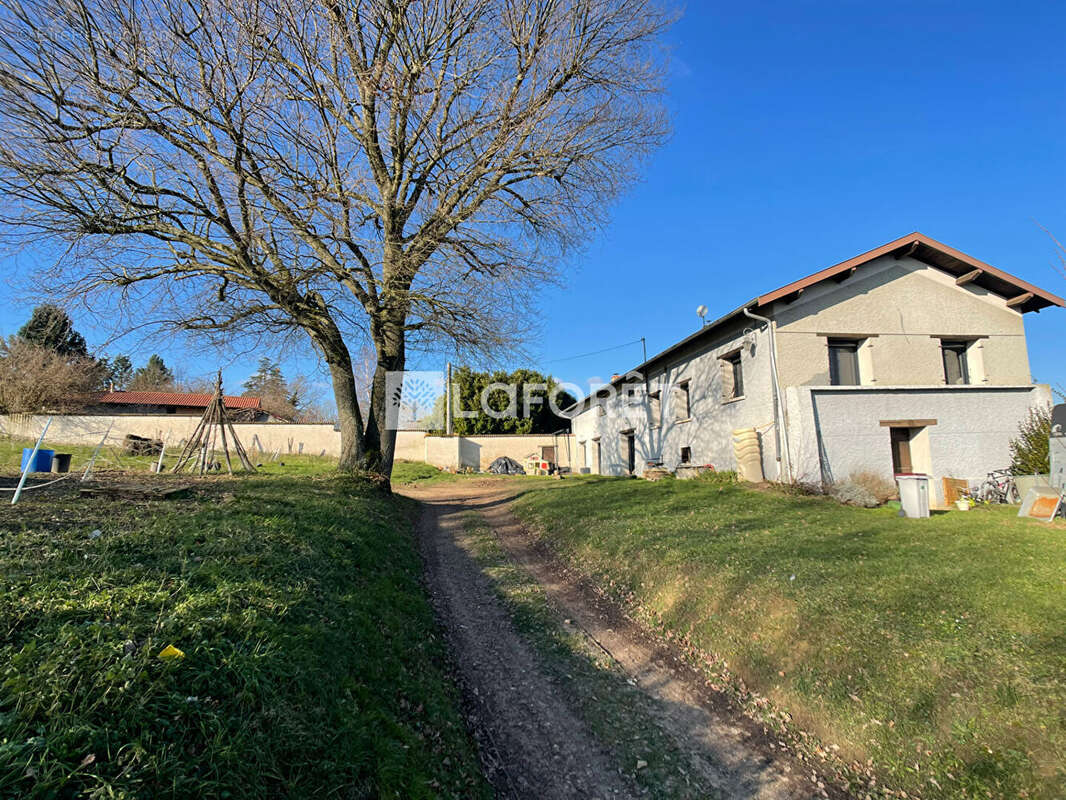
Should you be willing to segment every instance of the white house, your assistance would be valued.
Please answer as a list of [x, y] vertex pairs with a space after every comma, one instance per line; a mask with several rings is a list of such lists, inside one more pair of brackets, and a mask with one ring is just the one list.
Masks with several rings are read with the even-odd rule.
[[858, 472], [931, 474], [938, 498], [941, 476], [976, 480], [1010, 462], [1008, 444], [1029, 407], [1050, 403], [1049, 387], [1031, 383], [1022, 314], [1064, 304], [1063, 299], [916, 232], [751, 300], [625, 374], [572, 408], [577, 463], [604, 475], [640, 474], [647, 465], [713, 464], [717, 469], [737, 469], [740, 452], [743, 471], [773, 480], [833, 483]]

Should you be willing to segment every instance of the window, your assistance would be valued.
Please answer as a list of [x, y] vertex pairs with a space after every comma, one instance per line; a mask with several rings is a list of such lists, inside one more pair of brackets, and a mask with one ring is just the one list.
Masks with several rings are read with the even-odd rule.
[[676, 386], [674, 399], [675, 403], [675, 419], [679, 421], [690, 419], [690, 403], [689, 382], [686, 381]]
[[649, 393], [649, 407], [650, 425], [653, 427], [660, 427], [662, 418], [661, 413], [661, 393], [659, 390]]
[[830, 375], [830, 384], [835, 385], [860, 385], [860, 378], [858, 352], [859, 348], [859, 340], [853, 339], [839, 339], [829, 338], [828, 344]]
[[967, 353], [969, 343], [965, 341], [953, 340], [942, 340], [941, 344], [945, 381], [947, 385], [966, 385], [970, 383], [970, 377]]
[[681, 464], [686, 464], [691, 463], [691, 447], [681, 447], [680, 460]]
[[737, 351], [720, 358], [720, 367], [722, 378], [722, 396], [723, 402], [744, 397], [744, 390], [741, 351]]

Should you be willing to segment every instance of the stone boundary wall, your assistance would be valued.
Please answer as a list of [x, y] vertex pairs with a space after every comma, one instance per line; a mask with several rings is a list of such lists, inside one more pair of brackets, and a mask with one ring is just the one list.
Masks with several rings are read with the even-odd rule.
[[[396, 459], [412, 461], [425, 461], [443, 469], [470, 468], [484, 472], [494, 459], [504, 454], [522, 463], [542, 446], [557, 446], [556, 460], [561, 466], [572, 467], [576, 446], [569, 435], [506, 435], [461, 437], [431, 436], [422, 431], [398, 431], [396, 446]], [[46, 444], [97, 445], [110, 426], [109, 444], [116, 445], [128, 434], [167, 441], [168, 450], [176, 447], [191, 435], [201, 418], [171, 415], [55, 415], [46, 438]], [[321, 455], [336, 457], [340, 454], [340, 434], [329, 424], [235, 423], [234, 427], [243, 445], [252, 453]], [[39, 436], [49, 415], [0, 415], [0, 434], [32, 440]]]
[[[46, 443], [86, 445], [97, 445], [110, 426], [109, 444], [119, 444], [127, 434], [165, 440], [169, 449], [188, 439], [200, 421], [199, 417], [167, 415], [55, 415], [46, 437]], [[234, 428], [242, 443], [249, 452], [296, 454], [338, 456], [340, 451], [340, 435], [331, 424], [298, 424], [234, 423]], [[18, 438], [35, 439], [42, 431], [49, 415], [0, 415], [0, 432]]]

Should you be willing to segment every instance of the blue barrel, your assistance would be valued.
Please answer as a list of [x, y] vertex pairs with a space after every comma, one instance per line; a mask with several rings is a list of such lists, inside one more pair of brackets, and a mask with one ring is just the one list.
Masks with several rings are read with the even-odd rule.
[[[29, 471], [38, 473], [51, 472], [53, 459], [55, 455], [55, 450], [48, 450], [42, 449], [37, 452], [35, 464]], [[22, 456], [21, 470], [25, 471], [33, 453], [33, 448], [24, 448]]]

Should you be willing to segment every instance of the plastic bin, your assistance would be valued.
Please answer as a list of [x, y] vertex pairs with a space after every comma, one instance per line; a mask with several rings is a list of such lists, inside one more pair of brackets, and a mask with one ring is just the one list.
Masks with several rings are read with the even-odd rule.
[[68, 453], [56, 453], [52, 465], [52, 469], [54, 473], [59, 474], [69, 473], [72, 459], [72, 454]]
[[900, 515], [909, 518], [928, 518], [930, 514], [929, 493], [929, 476], [924, 474], [896, 474], [895, 476], [899, 489], [901, 508]]
[[[42, 473], [51, 472], [55, 451], [51, 450], [40, 449], [37, 453], [36, 459], [32, 467], [29, 472]], [[24, 448], [23, 451], [20, 470], [25, 472], [33, 454], [33, 448]]]

